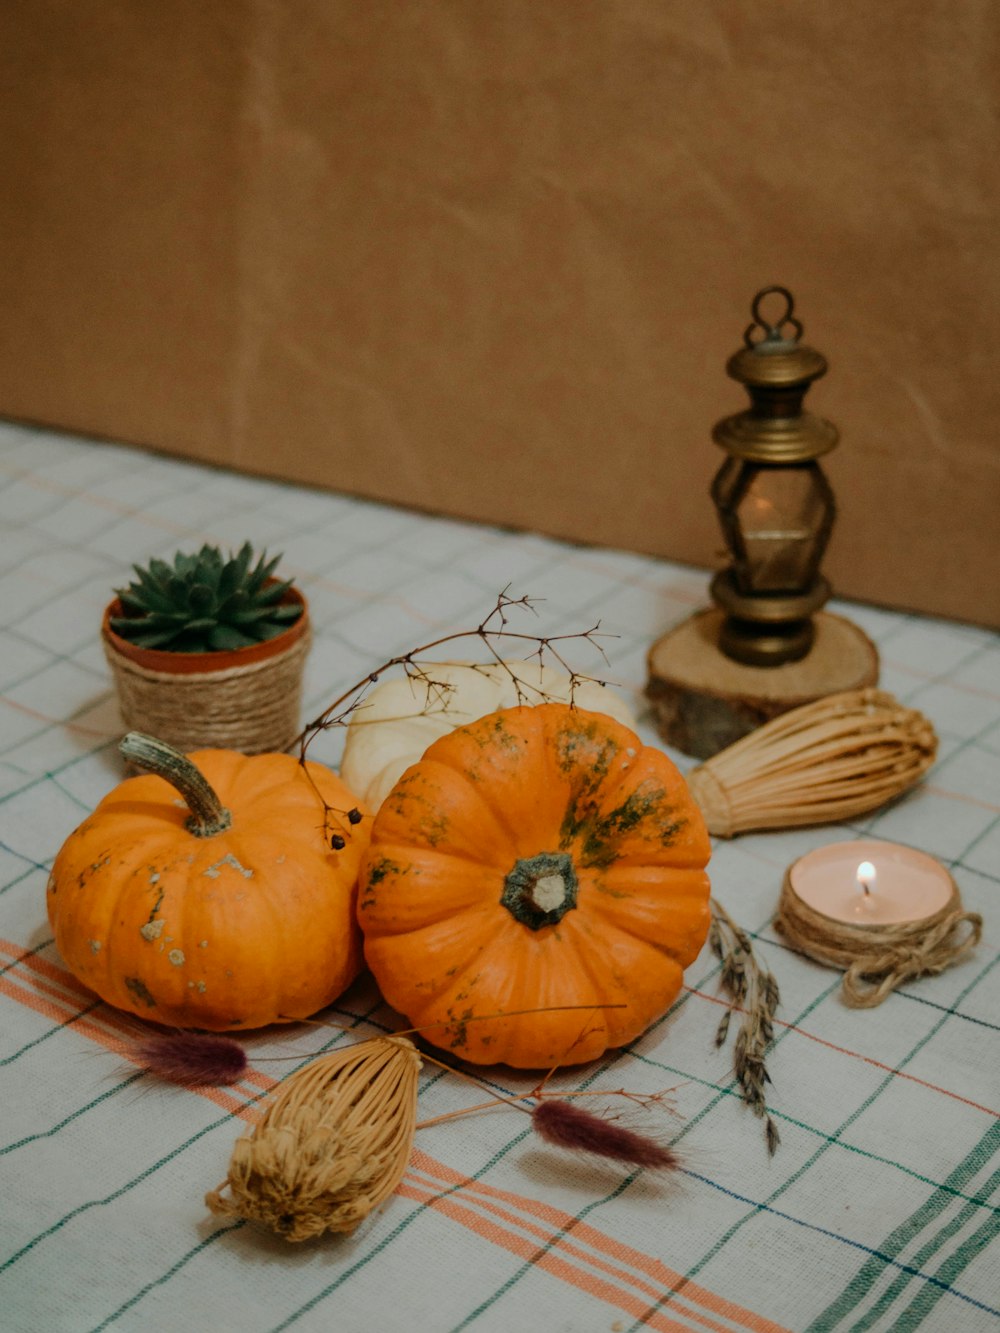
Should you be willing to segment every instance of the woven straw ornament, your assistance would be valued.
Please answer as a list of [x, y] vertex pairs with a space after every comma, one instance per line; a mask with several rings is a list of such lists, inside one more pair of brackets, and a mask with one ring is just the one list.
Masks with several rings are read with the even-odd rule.
[[753, 830], [780, 829], [851, 820], [892, 800], [916, 783], [933, 764], [938, 741], [930, 721], [920, 712], [904, 707], [890, 694], [871, 688], [833, 695], [781, 715], [730, 746], [686, 775], [688, 784], [712, 834], [726, 838]]

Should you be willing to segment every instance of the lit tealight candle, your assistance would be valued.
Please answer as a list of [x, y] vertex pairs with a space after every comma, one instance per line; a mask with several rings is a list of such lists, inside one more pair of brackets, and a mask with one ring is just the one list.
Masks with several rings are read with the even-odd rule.
[[928, 854], [887, 842], [852, 841], [820, 847], [797, 860], [788, 871], [792, 889], [803, 902], [822, 915], [851, 924], [894, 924], [919, 921], [937, 914], [949, 903], [954, 892], [954, 883], [946, 868]]
[[876, 867], [869, 861], [865, 860], [857, 868], [857, 879], [858, 885], [861, 890], [861, 895], [857, 910], [869, 913], [877, 909], [877, 900], [872, 897], [872, 888], [877, 876]]
[[[858, 1007], [877, 1004], [899, 983], [915, 976], [944, 969], [979, 941], [981, 917], [963, 910], [957, 888], [947, 869], [932, 857], [914, 849], [886, 842], [851, 841], [821, 846], [793, 863], [787, 871], [775, 924], [795, 946], [813, 958], [846, 969], [844, 991], [847, 1002]], [[969, 927], [965, 934], [955, 929], [964, 923]]]

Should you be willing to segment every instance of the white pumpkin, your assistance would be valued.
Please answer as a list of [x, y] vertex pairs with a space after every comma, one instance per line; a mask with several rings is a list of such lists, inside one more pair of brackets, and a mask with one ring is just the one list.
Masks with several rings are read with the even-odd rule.
[[[407, 768], [418, 761], [433, 741], [450, 731], [494, 711], [524, 704], [570, 701], [571, 683], [569, 675], [532, 660], [483, 665], [457, 662], [421, 665], [427, 679], [404, 677], [379, 684], [350, 717], [340, 771], [343, 781], [371, 810], [376, 810]], [[631, 709], [612, 689], [590, 682], [582, 682], [572, 692], [573, 701], [582, 709], [604, 713], [634, 730], [636, 723]]]

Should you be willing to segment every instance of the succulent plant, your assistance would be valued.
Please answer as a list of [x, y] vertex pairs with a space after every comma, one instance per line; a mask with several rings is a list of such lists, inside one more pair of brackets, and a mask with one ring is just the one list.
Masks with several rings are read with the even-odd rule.
[[219, 548], [205, 544], [197, 554], [176, 553], [172, 564], [153, 557], [146, 567], [134, 566], [136, 580], [116, 591], [125, 614], [109, 618], [112, 630], [139, 647], [186, 653], [233, 650], [276, 637], [302, 614], [302, 605], [280, 602], [291, 583], [271, 578], [281, 556], [268, 560], [265, 551], [255, 563], [252, 545], [246, 541], [237, 555], [224, 559]]

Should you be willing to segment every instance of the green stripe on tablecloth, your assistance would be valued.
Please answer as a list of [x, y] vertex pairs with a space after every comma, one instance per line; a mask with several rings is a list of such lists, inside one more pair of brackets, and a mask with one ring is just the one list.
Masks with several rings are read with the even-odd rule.
[[146, 1076], [147, 1071], [139, 1070], [86, 1104], [81, 1106], [48, 1129], [31, 1134], [0, 1148], [0, 1157], [38, 1140], [54, 1136], [68, 1124], [85, 1114], [93, 1108], [107, 1101]]
[[[1000, 1210], [993, 1208], [991, 1214], [970, 1239], [962, 1243], [933, 1276], [942, 1285], [928, 1284], [896, 1321], [896, 1327], [914, 1329], [945, 1292], [953, 1277], [962, 1271], [1000, 1227]], [[907, 1267], [921, 1268], [949, 1241], [963, 1229], [977, 1209], [975, 1204], [967, 1204], [915, 1254]], [[878, 1316], [889, 1307], [905, 1288], [912, 1274], [898, 1276], [870, 1310], [853, 1327], [858, 1331], [870, 1328]], [[992, 1195], [1000, 1182], [1000, 1171], [996, 1171], [980, 1194], [985, 1201]]]
[[45, 1032], [29, 1041], [9, 1055], [0, 1059], [0, 1067], [6, 1066], [17, 1060], [20, 1056], [68, 1028], [101, 1006], [104, 1002], [98, 998], [94, 1001], [54, 1025]]
[[[282, 1333], [301, 1317], [310, 1312], [331, 1295], [356, 1272], [372, 1260], [436, 1202], [464, 1188], [464, 1180], [438, 1191], [429, 1201], [421, 1203], [373, 1248], [274, 1328], [270, 1333]], [[543, 1251], [559, 1244], [584, 1215], [608, 1200], [602, 1199], [588, 1205], [568, 1224], [557, 1230], [532, 1259], [523, 1264], [489, 1297], [478, 1305], [458, 1327], [466, 1327], [533, 1268], [535, 1260]], [[531, 1129], [520, 1130], [503, 1148], [496, 1151], [484, 1165], [468, 1176], [468, 1180], [475, 1181], [484, 1178], [490, 1170], [510, 1152], [531, 1135]], [[586, 1089], [624, 1057], [629, 1048], [622, 1048], [609, 1054], [592, 1074], [581, 1082], [580, 1090]], [[685, 991], [665, 1015], [648, 1029], [644, 1036], [655, 1030], [688, 1001], [691, 996]], [[721, 970], [721, 965], [713, 962], [709, 972], [698, 983], [699, 989]], [[617, 1197], [638, 1173], [632, 1173], [607, 1198]], [[498, 1086], [483, 1078], [485, 1086]]]
[[196, 1257], [221, 1238], [244, 1227], [247, 1223], [242, 1219], [220, 1228], [206, 1237], [179, 1259], [163, 1274], [143, 1286], [92, 1329], [91, 1333], [101, 1333], [105, 1330], [111, 1328], [120, 1317], [137, 1304], [153, 1289], [164, 1284]]
[[[941, 1266], [935, 1275], [940, 1282], [949, 1285], [983, 1250], [1000, 1232], [1000, 1211], [994, 1211], [993, 1215], [956, 1250]], [[944, 1286], [938, 1287], [927, 1284], [903, 1314], [897, 1324], [897, 1328], [916, 1328], [933, 1308], [944, 1293]]]
[[[78, 1216], [96, 1207], [102, 1207], [118, 1199], [146, 1180], [162, 1167], [172, 1161], [205, 1136], [234, 1118], [236, 1112], [231, 1111], [208, 1124], [176, 1146], [133, 1178], [102, 1198], [88, 1200], [74, 1208], [23, 1245], [0, 1264], [0, 1274], [4, 1273], [38, 1245], [55, 1234]], [[302, 1064], [332, 1048], [350, 1029], [345, 1029], [316, 1051], [304, 1054]], [[264, 1089], [244, 1100], [243, 1109], [253, 1106], [268, 1095], [269, 1089]], [[357, 1024], [366, 1020], [363, 1015], [358, 1017]], [[144, 1076], [148, 1071], [141, 1071], [138, 1077]], [[380, 1007], [381, 1001], [374, 1008]]]
[[[670, 1300], [674, 1291], [682, 1291], [685, 1282], [696, 1277], [706, 1266], [732, 1239], [744, 1225], [772, 1203], [803, 1176], [828, 1148], [839, 1141], [841, 1136], [878, 1098], [891, 1083], [897, 1072], [902, 1070], [948, 1022], [951, 1013], [945, 1013], [910, 1051], [897, 1067], [879, 1086], [816, 1150], [808, 1159], [765, 1199], [732, 1225], [686, 1273], [684, 1277], [656, 1308], [660, 1308]], [[963, 1002], [1000, 961], [999, 955], [979, 972], [957, 997], [954, 1007]], [[832, 1324], [813, 1323], [806, 1333], [816, 1333], [833, 1328]], [[880, 1273], [886, 1266], [884, 1261], [876, 1260]], [[981, 1169], [987, 1157], [979, 1160], [977, 1169]], [[864, 1272], [873, 1261], [868, 1261], [861, 1271]], [[944, 1190], [945, 1200], [952, 1195]], [[635, 1326], [627, 1332], [634, 1333]]]
[[[805, 1333], [828, 1333], [863, 1301], [887, 1267], [887, 1261], [895, 1259], [954, 1199], [954, 1190], [962, 1188], [974, 1177], [1000, 1148], [1000, 1122], [995, 1122], [939, 1188], [877, 1247], [879, 1254], [867, 1260], [840, 1295], [809, 1326]], [[914, 1258], [912, 1266], [916, 1268], [947, 1241], [975, 1208], [976, 1204], [966, 1204], [960, 1211], [954, 1224], [944, 1227]], [[852, 1326], [857, 1330], [868, 1329], [914, 1275], [910, 1274], [895, 1280], [869, 1313]], [[926, 1290], [909, 1308], [926, 1305], [920, 1320], [944, 1292], [943, 1288], [928, 1284]], [[995, 1234], [1000, 1224], [1000, 1215], [994, 1212], [973, 1236], [979, 1237], [981, 1233]], [[981, 1194], [983, 1201], [991, 1194], [1000, 1176], [998, 1171]], [[897, 1323], [898, 1328], [914, 1329], [917, 1323]], [[966, 1241], [953, 1258], [964, 1254], [970, 1242]], [[968, 1254], [958, 1272], [975, 1256], [973, 1252]]]

